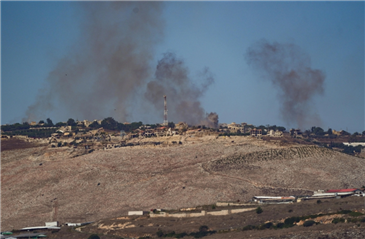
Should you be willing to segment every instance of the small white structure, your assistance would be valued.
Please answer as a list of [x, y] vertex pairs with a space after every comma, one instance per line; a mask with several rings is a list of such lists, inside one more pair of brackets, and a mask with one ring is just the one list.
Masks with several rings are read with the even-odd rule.
[[351, 146], [355, 147], [360, 145], [361, 146], [365, 146], [365, 143], [363, 142], [355, 142], [351, 143], [347, 142], [348, 143], [344, 142], [343, 144], [347, 146]]
[[87, 225], [92, 223], [94, 222], [90, 222], [76, 223], [72, 223], [68, 222], [64, 224], [70, 227], [74, 227]]
[[270, 130], [268, 134], [269, 136], [274, 137], [282, 137], [283, 136], [283, 132], [278, 130], [274, 131], [275, 130]]
[[58, 227], [59, 226], [59, 222], [58, 221], [55, 221], [51, 222], [45, 222], [45, 226], [48, 227]]
[[141, 215], [148, 214], [148, 212], [142, 211], [129, 211], [128, 213], [129, 217], [131, 215]]
[[295, 196], [254, 196], [252, 199], [253, 202], [264, 203], [290, 203], [296, 200]]

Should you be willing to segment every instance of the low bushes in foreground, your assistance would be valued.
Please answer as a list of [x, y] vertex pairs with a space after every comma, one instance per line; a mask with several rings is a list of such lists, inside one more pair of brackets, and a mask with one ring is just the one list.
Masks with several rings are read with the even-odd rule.
[[167, 233], [162, 232], [164, 231], [158, 230], [156, 234], [159, 237], [169, 237], [178, 238], [182, 238], [186, 236], [192, 236], [195, 238], [201, 238], [205, 236], [211, 235], [217, 232], [215, 231], [208, 231], [208, 226], [203, 225], [202, 227], [201, 225], [198, 232], [192, 232], [189, 234], [184, 232], [176, 234], [174, 231]]

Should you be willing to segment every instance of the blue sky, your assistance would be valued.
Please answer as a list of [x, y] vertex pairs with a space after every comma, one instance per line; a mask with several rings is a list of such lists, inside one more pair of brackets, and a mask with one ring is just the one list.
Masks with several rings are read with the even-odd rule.
[[[322, 71], [325, 75], [323, 95], [315, 95], [309, 103], [311, 110], [317, 113], [320, 119], [316, 126], [353, 132], [365, 130], [364, 123], [364, 2], [164, 2], [162, 8], [163, 31], [160, 41], [153, 45], [153, 56], [150, 60], [150, 67], [154, 68], [165, 52], [172, 52], [185, 61], [193, 82], [197, 73], [208, 66], [215, 80], [199, 99], [205, 111], [218, 113], [220, 122], [245, 122], [257, 125], [282, 125], [288, 128], [299, 126], [294, 122], [287, 123], [280, 110], [281, 106], [277, 90], [269, 80], [260, 77], [260, 73], [247, 63], [245, 56], [247, 49], [258, 41], [264, 39], [269, 42], [297, 45], [310, 59], [310, 67]], [[36, 101], [37, 94], [42, 91], [50, 72], [55, 68], [60, 60], [72, 52], [73, 46], [82, 36], [83, 13], [78, 2], [7, 2], [1, 1], [1, 124], [21, 122], [29, 106]], [[129, 99], [129, 113], [127, 118], [119, 119], [111, 113], [102, 117], [114, 116], [117, 120], [136, 121], [141, 120], [146, 123], [162, 122], [163, 112], [157, 113], [142, 104], [141, 95], [148, 82], [148, 78]], [[54, 122], [65, 121], [70, 117], [81, 120], [82, 115], [70, 111], [57, 102], [57, 96], [55, 102], [56, 107], [36, 120], [51, 118]]]

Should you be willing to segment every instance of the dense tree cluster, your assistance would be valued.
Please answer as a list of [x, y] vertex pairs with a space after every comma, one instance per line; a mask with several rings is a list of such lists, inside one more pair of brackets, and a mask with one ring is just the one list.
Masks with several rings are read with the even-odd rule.
[[356, 153], [360, 153], [362, 148], [364, 148], [360, 145], [354, 147], [354, 146], [343, 145], [345, 144], [341, 143], [337, 143], [331, 142], [329, 146], [329, 148], [331, 148], [336, 147], [334, 148], [339, 148], [343, 149], [342, 152], [347, 154], [354, 155]]
[[12, 125], [7, 125], [1, 126], [1, 130], [5, 132], [13, 131], [26, 130], [30, 128], [30, 125], [26, 122], [22, 124], [18, 123], [16, 123]]
[[134, 122], [130, 124], [125, 124], [117, 122], [116, 120], [111, 117], [109, 117], [102, 120], [101, 124], [100, 124], [96, 121], [89, 125], [89, 128], [97, 129], [98, 128], [103, 127], [104, 129], [121, 131], [130, 132], [138, 128], [144, 124], [141, 122]]

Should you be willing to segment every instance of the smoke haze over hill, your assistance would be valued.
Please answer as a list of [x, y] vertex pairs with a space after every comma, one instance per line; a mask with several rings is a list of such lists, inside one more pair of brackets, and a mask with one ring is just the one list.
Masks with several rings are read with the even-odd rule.
[[154, 53], [154, 48], [162, 40], [164, 23], [162, 16], [162, 3], [158, 2], [95, 2], [91, 3], [80, 3], [81, 12], [84, 13], [80, 30], [82, 36], [63, 59], [59, 60], [55, 68], [49, 74], [46, 80], [46, 86], [39, 94], [36, 102], [27, 109], [25, 121], [39, 119], [46, 111], [55, 110], [55, 100], [67, 110], [65, 114], [82, 119], [91, 119], [108, 117], [115, 108], [114, 117], [119, 120], [127, 120], [129, 113], [127, 109], [129, 98], [137, 89], [145, 84], [151, 73], [151, 63]]
[[246, 53], [246, 59], [254, 68], [263, 73], [263, 77], [271, 82], [278, 91], [278, 95], [281, 105], [281, 114], [284, 121], [289, 124], [294, 124], [301, 129], [315, 125], [320, 125], [321, 121], [316, 111], [310, 105], [315, 95], [321, 95], [325, 92], [323, 86], [325, 78], [325, 74], [320, 70], [311, 68], [310, 58], [299, 46], [292, 44], [270, 43], [265, 40], [261, 40], [250, 47]]
[[144, 97], [153, 104], [157, 110], [162, 109], [162, 99], [163, 95], [167, 95], [168, 108], [171, 121], [185, 121], [189, 124], [195, 125], [198, 124], [205, 124], [213, 127], [217, 127], [218, 121], [218, 115], [211, 113], [217, 115], [214, 120], [211, 115], [209, 119], [199, 101], [210, 85], [214, 83], [214, 78], [208, 68], [205, 68], [198, 77], [202, 78], [201, 85], [196, 85], [189, 75], [189, 71], [182, 59], [178, 59], [173, 53], [170, 52], [165, 54], [156, 67], [155, 79], [149, 82], [147, 86], [147, 90]]
[[[199, 100], [214, 80], [207, 67], [201, 74], [202, 82], [200, 86], [195, 85], [188, 75], [188, 70], [184, 63], [172, 53], [166, 53], [158, 63], [155, 73], [152, 61], [155, 53], [155, 48], [163, 40], [164, 22], [162, 15], [163, 4], [159, 2], [107, 2], [95, 3], [80, 3], [79, 6], [83, 14], [80, 32], [81, 37], [72, 47], [68, 55], [58, 61], [57, 65], [49, 74], [46, 80], [46, 85], [39, 93], [35, 103], [28, 107], [24, 121], [38, 120], [45, 116], [47, 112], [57, 110], [57, 104], [62, 106], [65, 115], [82, 119], [99, 119], [112, 116], [121, 122], [131, 120], [130, 114], [131, 108], [137, 107], [133, 99], [143, 93], [141, 89], [148, 83], [145, 95], [147, 100], [141, 104], [148, 106], [150, 101], [160, 111], [152, 110], [143, 113], [151, 115], [162, 115], [163, 95], [168, 95], [169, 111], [172, 120], [179, 121], [184, 121], [190, 124], [199, 124], [205, 119], [205, 112]], [[209, 119], [206, 123], [213, 124]]]

